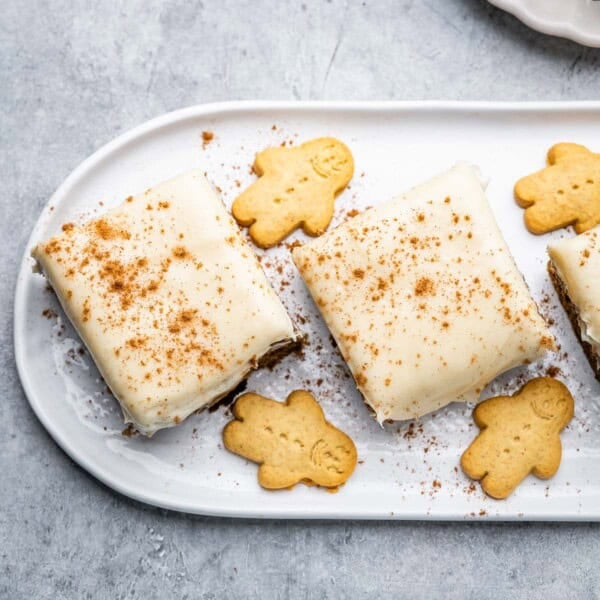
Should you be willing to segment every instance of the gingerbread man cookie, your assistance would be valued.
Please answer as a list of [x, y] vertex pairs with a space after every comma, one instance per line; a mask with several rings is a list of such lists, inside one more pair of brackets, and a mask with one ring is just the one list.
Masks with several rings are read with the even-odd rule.
[[247, 188], [233, 203], [232, 214], [241, 226], [249, 227], [250, 236], [257, 246], [267, 248], [278, 243], [297, 228], [302, 227], [303, 231], [312, 236], [321, 235], [327, 228], [333, 215], [335, 198], [346, 186], [352, 177], [354, 169], [353, 157], [346, 145], [333, 138], [318, 138], [305, 143], [298, 147], [281, 147], [269, 148], [257, 154], [253, 168], [260, 178]]
[[562, 451], [559, 432], [570, 422], [574, 412], [574, 401], [568, 389], [556, 379], [545, 377], [531, 380], [514, 396], [501, 396], [489, 399], [479, 404], [473, 412], [474, 419], [481, 432], [461, 457], [461, 466], [467, 476], [480, 481], [484, 491], [493, 498], [502, 499], [508, 497], [528, 474], [532, 473], [543, 480], [553, 476], [559, 468]]
[[329, 488], [336, 488], [348, 479], [356, 466], [357, 454], [353, 441], [345, 434], [326, 421], [321, 407], [309, 392], [299, 390], [291, 393], [284, 404], [253, 393], [246, 393], [238, 398], [233, 408], [234, 420], [227, 424], [223, 432], [224, 446], [232, 452], [259, 464], [258, 479], [261, 486], [267, 489], [289, 488], [302, 481]]
[[600, 223], [600, 154], [595, 154], [582, 145], [570, 143], [560, 143], [553, 146], [548, 152], [547, 159], [548, 166], [540, 171], [520, 179], [515, 186], [515, 194], [518, 204], [525, 209], [525, 224], [531, 233], [542, 234], [560, 228], [573, 225], [578, 234], [590, 229]]

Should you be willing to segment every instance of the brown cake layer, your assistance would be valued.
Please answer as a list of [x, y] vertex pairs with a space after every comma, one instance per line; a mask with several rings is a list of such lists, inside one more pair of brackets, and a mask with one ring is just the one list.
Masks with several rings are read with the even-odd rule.
[[595, 373], [597, 379], [600, 381], [600, 353], [589, 343], [583, 340], [581, 334], [579, 311], [577, 307], [571, 299], [565, 284], [558, 273], [552, 261], [549, 261], [547, 267], [548, 272], [562, 304], [568, 316], [572, 326], [588, 359], [591, 366]]
[[258, 362], [257, 368], [265, 368], [272, 369], [284, 358], [290, 354], [301, 351], [306, 341], [306, 336], [300, 336], [294, 340], [286, 340], [285, 342], [276, 344], [273, 348], [259, 359]]
[[306, 341], [306, 336], [300, 336], [294, 340], [288, 340], [276, 344], [265, 354], [257, 361], [254, 369], [250, 370], [238, 384], [232, 389], [212, 400], [210, 403], [196, 411], [197, 415], [207, 410], [213, 413], [219, 406], [230, 404], [239, 395], [245, 391], [247, 384], [247, 379], [254, 370], [263, 368], [272, 369], [287, 356], [295, 352], [300, 352]]

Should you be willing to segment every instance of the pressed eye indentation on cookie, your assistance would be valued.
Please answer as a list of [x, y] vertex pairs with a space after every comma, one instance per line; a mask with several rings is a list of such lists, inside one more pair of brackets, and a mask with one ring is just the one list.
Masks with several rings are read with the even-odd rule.
[[314, 169], [321, 177], [328, 178], [334, 173], [339, 172], [347, 161], [343, 154], [338, 151], [338, 149], [330, 145], [325, 148], [324, 151], [311, 159], [311, 163]]
[[266, 426], [265, 429], [265, 431], [271, 434], [273, 433], [273, 429], [270, 426]]
[[288, 438], [287, 434], [283, 432], [279, 434], [279, 437], [284, 440], [287, 440]]
[[554, 405], [550, 398], [546, 398], [542, 399], [536, 398], [533, 403], [533, 409], [536, 414], [541, 418], [545, 420], [550, 420], [555, 417], [554, 410]]
[[303, 449], [304, 447], [304, 446], [303, 442], [299, 439], [295, 438], [297, 439], [294, 439], [294, 444], [298, 445], [299, 447]]
[[320, 177], [326, 179], [328, 176], [327, 172], [324, 171], [322, 165], [318, 163], [318, 161], [312, 158], [311, 163], [316, 174]]
[[573, 184], [572, 187], [573, 190], [575, 190], [579, 189], [579, 185], [577, 184]]
[[586, 182], [588, 184], [593, 184], [594, 182], [594, 180], [592, 179], [587, 179]]

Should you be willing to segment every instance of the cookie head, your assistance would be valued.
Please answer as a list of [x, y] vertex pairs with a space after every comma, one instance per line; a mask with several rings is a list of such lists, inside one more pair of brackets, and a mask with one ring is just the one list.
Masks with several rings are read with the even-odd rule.
[[541, 234], [563, 227], [573, 225], [577, 233], [581, 233], [600, 223], [600, 154], [595, 154], [585, 147], [577, 144], [567, 143], [555, 144], [549, 151], [547, 159], [548, 165], [542, 170], [522, 178], [515, 184], [515, 196], [519, 205], [525, 209], [525, 224], [532, 233]]
[[331, 139], [325, 143], [311, 143], [314, 147], [314, 154], [310, 159], [310, 163], [315, 172], [321, 177], [328, 178], [335, 176], [341, 176], [342, 180], [348, 180], [352, 175], [353, 166], [352, 157], [347, 147], [337, 140]]
[[236, 419], [224, 427], [223, 438], [226, 449], [260, 464], [258, 479], [261, 485], [268, 489], [288, 488], [302, 481], [330, 488], [336, 488], [348, 479], [356, 466], [357, 458], [356, 448], [349, 437], [326, 421], [321, 407], [309, 392], [298, 390], [290, 394], [284, 404], [252, 393], [242, 395], [236, 402], [233, 412]]
[[346, 186], [353, 175], [354, 165], [350, 150], [341, 142], [333, 138], [318, 138], [296, 147], [283, 147], [269, 148], [257, 154], [253, 170], [261, 177], [238, 196], [232, 206], [232, 214], [241, 226], [249, 227], [249, 234], [255, 244], [263, 248], [268, 248], [278, 243], [297, 228], [312, 236], [320, 235], [327, 229], [333, 215], [335, 198]]
[[521, 393], [527, 393], [534, 413], [541, 419], [556, 426], [560, 430], [572, 419], [574, 407], [572, 397], [568, 390], [563, 384], [556, 380], [550, 380], [546, 381], [547, 378], [540, 378], [529, 383], [529, 390], [526, 385]]
[[342, 484], [351, 474], [355, 464], [353, 460], [350, 460], [355, 452], [353, 445], [348, 442], [349, 438], [344, 435], [331, 435], [320, 438], [312, 447], [310, 453], [310, 460], [313, 467], [317, 473], [324, 470], [328, 473], [329, 480], [333, 486]]

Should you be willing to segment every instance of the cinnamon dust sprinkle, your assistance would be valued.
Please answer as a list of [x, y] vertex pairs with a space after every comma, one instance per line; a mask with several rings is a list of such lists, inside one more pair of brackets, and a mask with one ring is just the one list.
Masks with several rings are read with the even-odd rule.
[[367, 378], [362, 372], [358, 372], [355, 377], [356, 381], [356, 383], [360, 386], [364, 386], [367, 382]]
[[203, 148], [205, 148], [212, 142], [214, 138], [214, 134], [212, 131], [204, 130], [201, 135], [202, 137], [202, 144]]
[[434, 282], [430, 278], [426, 277], [422, 277], [417, 280], [414, 291], [417, 296], [433, 295], [434, 291]]
[[148, 336], [138, 336], [140, 337], [131, 338], [126, 341], [126, 345], [130, 348], [135, 349], [143, 348], [146, 344], [148, 340]]
[[84, 323], [88, 321], [89, 321], [91, 314], [90, 301], [87, 297], [84, 301], [83, 305], [82, 314], [82, 320]]
[[177, 259], [183, 259], [188, 258], [191, 256], [187, 249], [183, 246], [177, 246], [173, 248], [172, 253]]
[[94, 221], [92, 225], [97, 236], [98, 236], [103, 240], [109, 240], [122, 239], [126, 240], [130, 239], [130, 234], [126, 230], [113, 226], [108, 220], [101, 218]]

